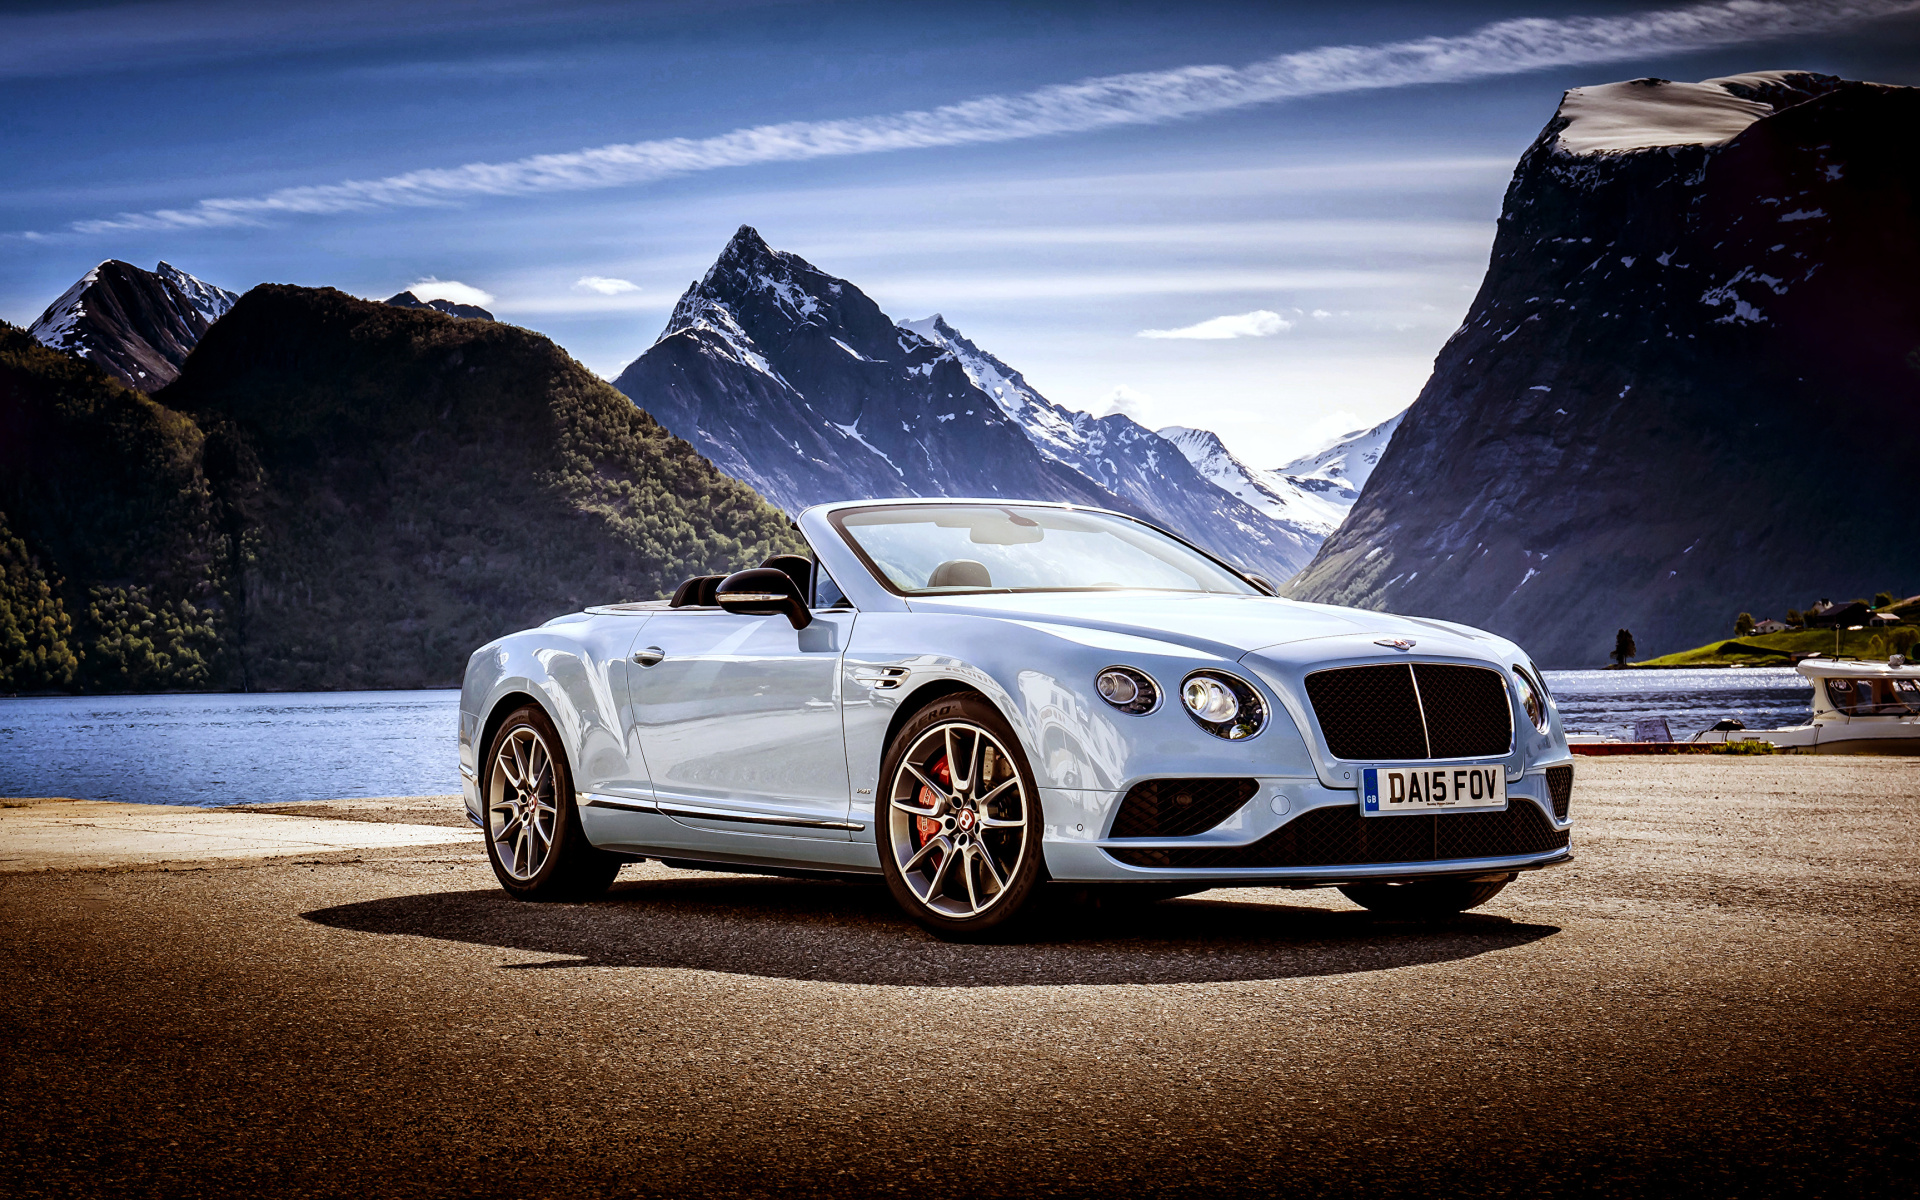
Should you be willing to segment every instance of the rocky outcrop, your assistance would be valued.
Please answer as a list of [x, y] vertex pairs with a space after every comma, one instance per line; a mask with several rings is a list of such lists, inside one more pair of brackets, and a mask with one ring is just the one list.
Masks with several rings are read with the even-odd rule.
[[385, 300], [384, 303], [397, 307], [429, 309], [462, 319], [496, 320], [491, 312], [478, 305], [463, 304], [442, 298], [423, 301], [410, 290], [405, 290]]
[[1547, 666], [1600, 665], [1622, 626], [1649, 652], [1695, 645], [1730, 631], [1735, 611], [1776, 612], [1820, 595], [1871, 594], [1920, 561], [1920, 518], [1906, 493], [1920, 444], [1920, 163], [1911, 150], [1920, 91], [1777, 71], [1690, 84], [1648, 79], [1572, 91], [1519, 165], [1507, 194], [1487, 278], [1346, 521], [1287, 589], [1292, 596], [1465, 621], [1519, 639]]
[[139, 391], [152, 392], [172, 381], [207, 328], [233, 305], [238, 296], [203, 281], [162, 261], [150, 272], [119, 260], [107, 260], [90, 270], [47, 309], [26, 331], [43, 345], [79, 356]]

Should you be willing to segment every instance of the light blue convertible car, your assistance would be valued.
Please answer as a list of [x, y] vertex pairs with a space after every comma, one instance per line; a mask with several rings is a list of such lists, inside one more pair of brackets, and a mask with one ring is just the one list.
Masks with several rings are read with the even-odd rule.
[[1166, 896], [1223, 886], [1336, 887], [1365, 908], [1402, 915], [1449, 914], [1484, 903], [1519, 873], [1569, 860], [1572, 764], [1554, 702], [1527, 656], [1512, 642], [1456, 624], [1296, 602], [1182, 540], [1126, 515], [1065, 505], [979, 500], [884, 500], [814, 506], [798, 518], [812, 556], [783, 556], [729, 576], [688, 579], [671, 601], [601, 605], [489, 643], [470, 658], [461, 699], [460, 751], [466, 803], [504, 889], [519, 898], [589, 898], [605, 890], [623, 863], [655, 858], [672, 867], [883, 877], [907, 913], [943, 937], [983, 936], [1016, 915], [1047, 880]]

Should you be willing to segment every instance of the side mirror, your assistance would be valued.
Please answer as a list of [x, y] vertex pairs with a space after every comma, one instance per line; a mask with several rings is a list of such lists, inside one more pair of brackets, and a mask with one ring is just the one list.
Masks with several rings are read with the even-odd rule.
[[792, 577], [781, 569], [762, 567], [737, 572], [720, 581], [715, 600], [724, 611], [744, 615], [785, 615], [797, 631], [811, 624], [811, 615], [805, 599]]
[[1270, 596], [1278, 597], [1278, 587], [1263, 575], [1251, 573], [1243, 573], [1245, 577]]

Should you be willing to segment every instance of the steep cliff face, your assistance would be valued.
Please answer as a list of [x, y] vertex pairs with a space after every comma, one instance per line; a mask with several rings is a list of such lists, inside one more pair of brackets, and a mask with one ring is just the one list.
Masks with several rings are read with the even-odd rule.
[[1515, 171], [1484, 285], [1344, 524], [1287, 590], [1298, 597], [1460, 620], [1517, 638], [1550, 667], [1602, 663], [1622, 625], [1650, 652], [1700, 643], [1728, 631], [1736, 610], [1777, 611], [1820, 595], [1869, 594], [1920, 560], [1920, 517], [1905, 495], [1920, 441], [1920, 159], [1911, 152], [1920, 91], [1778, 71], [1689, 84], [1642, 80], [1572, 91]]
[[851, 282], [828, 275], [796, 255], [772, 250], [755, 230], [742, 226], [706, 275], [683, 295], [660, 338], [616, 379], [614, 386], [729, 473], [791, 511], [830, 500], [899, 496], [995, 496], [1066, 501], [1119, 509], [1156, 519], [1217, 553], [1278, 579], [1294, 573], [1311, 552], [1279, 524], [1201, 478], [1169, 443], [1127, 419], [1066, 413], [1029, 388], [1018, 372], [986, 354], [937, 318], [898, 325]]
[[44, 345], [82, 357], [139, 391], [152, 392], [170, 383], [206, 329], [230, 308], [238, 297], [163, 262], [150, 272], [118, 260], [104, 260], [59, 297], [26, 332]]

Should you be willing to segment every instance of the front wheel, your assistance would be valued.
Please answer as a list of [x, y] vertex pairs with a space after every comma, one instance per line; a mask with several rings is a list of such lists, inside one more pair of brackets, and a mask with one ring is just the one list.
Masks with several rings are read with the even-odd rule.
[[979, 696], [959, 695], [938, 701], [909, 720], [890, 745], [882, 767], [883, 791], [875, 821], [879, 855], [889, 889], [908, 914], [939, 937], [961, 940], [983, 937], [1006, 926], [1026, 905], [1043, 875], [1039, 794], [1018, 740], [996, 708]]
[[1451, 916], [1482, 905], [1501, 892], [1510, 880], [1484, 881], [1440, 879], [1395, 883], [1372, 883], [1341, 886], [1339, 890], [1350, 900], [1375, 913], [1385, 916], [1419, 919], [1430, 919]]
[[542, 708], [529, 704], [514, 711], [500, 726], [489, 748], [483, 794], [486, 804], [486, 848], [497, 879], [510, 895], [523, 900], [583, 900], [598, 897], [610, 886], [622, 863], [619, 857], [591, 846], [582, 830], [569, 770], [558, 733]]

